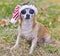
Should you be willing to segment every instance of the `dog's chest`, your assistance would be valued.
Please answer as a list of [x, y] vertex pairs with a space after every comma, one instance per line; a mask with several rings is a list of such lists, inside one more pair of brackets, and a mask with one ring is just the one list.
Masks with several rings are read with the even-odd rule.
[[24, 32], [28, 31], [32, 29], [32, 22], [23, 22], [22, 25], [22, 31]]
[[[32, 31], [32, 22], [24, 22], [22, 23], [22, 34], [28, 40], [32, 39], [32, 32], [31, 32]], [[30, 32], [31, 32], [31, 33]]]
[[34, 29], [32, 29], [32, 21], [31, 23], [23, 24], [22, 25], [22, 34], [27, 40], [31, 40], [36, 37], [37, 37], [38, 28], [38, 24], [37, 23]]

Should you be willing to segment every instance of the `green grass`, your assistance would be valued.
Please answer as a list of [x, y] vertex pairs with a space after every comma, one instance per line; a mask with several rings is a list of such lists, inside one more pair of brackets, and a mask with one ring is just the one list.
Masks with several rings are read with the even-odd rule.
[[[31, 1], [35, 6], [36, 4], [36, 8], [37, 7], [39, 11], [39, 15], [41, 16], [37, 17], [37, 21], [43, 24], [48, 27], [51, 32], [52, 38], [53, 39], [60, 41], [60, 21], [58, 22], [57, 20], [59, 16], [60, 18], [60, 8], [59, 4], [51, 3], [51, 1], [49, 0], [50, 1], [46, 0], [33, 0], [35, 1], [31, 0]], [[15, 43], [17, 35], [17, 26], [18, 26], [16, 23], [16, 28], [12, 27], [15, 25], [10, 24], [6, 27], [0, 27], [0, 43], [1, 47], [0, 48], [2, 48], [3, 45], [3, 50], [4, 50], [4, 47], [9, 46], [11, 47], [13, 43], [14, 44]], [[4, 1], [0, 0], [0, 19], [1, 21], [4, 17], [4, 19], [9, 18], [13, 17], [12, 16], [12, 13], [16, 5], [18, 4], [22, 5], [22, 1], [20, 0], [15, 1], [17, 0], [2, 0]], [[42, 52], [41, 53], [45, 53], [43, 54], [42, 55], [44, 56], [44, 54], [47, 53], [49, 54], [52, 53], [52, 56], [56, 55], [59, 56], [60, 48], [59, 49], [60, 45], [58, 44], [57, 43], [55, 47], [54, 45], [56, 44], [53, 44], [53, 47], [50, 45], [45, 46], [43, 49], [41, 49]], [[27, 45], [25, 40], [22, 40], [23, 44], [21, 42], [21, 45], [23, 45], [20, 49], [22, 49], [21, 52], [26, 53], [24, 52], [29, 52], [27, 50], [25, 51], [26, 50], [23, 51], [22, 51], [24, 48], [27, 49], [28, 49], [29, 48], [28, 43]], [[39, 47], [38, 46], [34, 52], [35, 52], [33, 55], [33, 56], [38, 55], [39, 56], [40, 53], [39, 53], [40, 51]], [[0, 52], [0, 56], [4, 56], [2, 52]], [[25, 43], [28, 47], [28, 48], [25, 46]], [[38, 53], [36, 52], [39, 51]], [[29, 55], [24, 55], [27, 56]], [[1, 51], [2, 49], [0, 49]], [[6, 51], [4, 51], [2, 51], [4, 52]], [[1, 43], [2, 42], [4, 43]]]
[[50, 53], [57, 53], [58, 55], [59, 51], [58, 48], [50, 46], [51, 45], [47, 45], [44, 49], [46, 49], [44, 50]]

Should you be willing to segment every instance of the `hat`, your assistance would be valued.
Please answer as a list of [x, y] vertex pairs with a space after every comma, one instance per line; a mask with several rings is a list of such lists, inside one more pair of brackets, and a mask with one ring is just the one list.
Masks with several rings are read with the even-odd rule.
[[22, 10], [28, 8], [30, 8], [34, 10], [36, 15], [38, 12], [37, 8], [33, 5], [28, 5], [30, 4], [26, 5], [22, 5], [24, 6], [17, 5], [14, 10], [13, 15], [13, 16], [10, 22], [12, 23], [16, 23]]

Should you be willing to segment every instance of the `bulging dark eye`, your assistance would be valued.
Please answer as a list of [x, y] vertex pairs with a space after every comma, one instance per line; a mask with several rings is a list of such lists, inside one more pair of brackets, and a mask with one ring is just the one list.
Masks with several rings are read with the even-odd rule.
[[32, 9], [30, 9], [29, 13], [32, 14], [34, 14], [34, 10]]
[[22, 10], [21, 12], [22, 14], [26, 14], [26, 10]]

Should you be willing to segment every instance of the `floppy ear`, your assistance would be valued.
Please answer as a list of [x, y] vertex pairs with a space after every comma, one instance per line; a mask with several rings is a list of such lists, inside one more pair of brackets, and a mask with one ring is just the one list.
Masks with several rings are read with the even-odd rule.
[[12, 23], [16, 23], [19, 17], [19, 9], [22, 7], [19, 5], [17, 5], [14, 10], [12, 17], [10, 22]]

